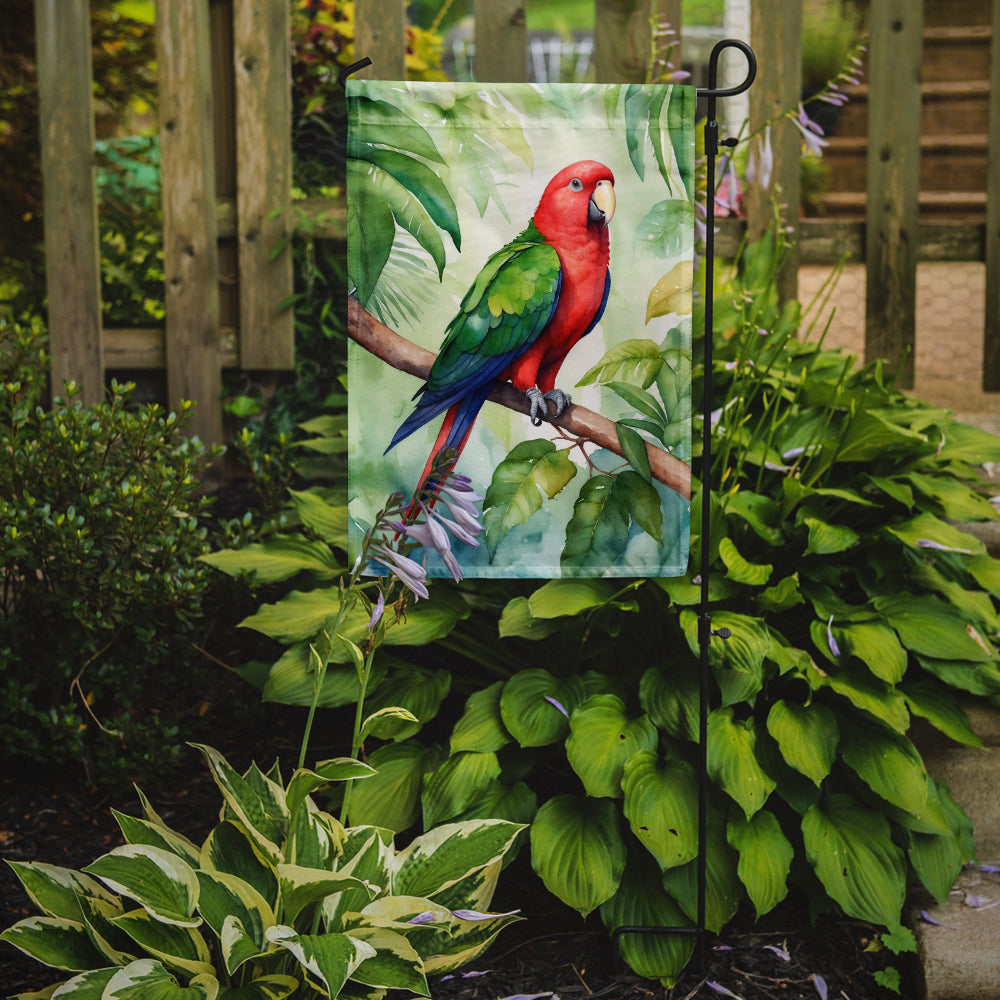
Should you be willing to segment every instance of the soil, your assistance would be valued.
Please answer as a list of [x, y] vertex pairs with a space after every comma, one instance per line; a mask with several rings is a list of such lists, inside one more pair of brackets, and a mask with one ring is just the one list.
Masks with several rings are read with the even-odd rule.
[[[495, 1000], [518, 997], [631, 1000], [686, 1000], [734, 996], [747, 1000], [787, 1000], [824, 997], [839, 1000], [886, 1000], [893, 995], [877, 985], [873, 975], [891, 964], [902, 972], [901, 996], [917, 996], [910, 969], [885, 951], [867, 950], [875, 939], [872, 928], [854, 921], [825, 917], [812, 927], [803, 900], [789, 900], [757, 924], [748, 913], [740, 913], [720, 937], [705, 936], [703, 969], [695, 958], [672, 990], [637, 976], [619, 961], [595, 914], [585, 922], [546, 892], [523, 856], [504, 872], [493, 906], [499, 911], [519, 908], [526, 919], [502, 932], [493, 946], [470, 967], [451, 976], [430, 978], [434, 1000]], [[140, 812], [134, 791], [107, 795], [50, 774], [46, 778], [8, 775], [0, 780], [0, 859], [35, 860], [78, 869], [123, 841], [110, 808], [136, 815]], [[217, 817], [220, 798], [206, 768], [192, 756], [193, 766], [148, 794], [165, 822], [197, 841], [206, 835]], [[0, 995], [40, 989], [63, 978], [6, 944], [0, 944]], [[10, 869], [0, 865], [0, 927], [5, 927], [35, 912]], [[245, 741], [219, 741], [219, 747], [236, 764], [247, 759]], [[277, 719], [279, 733], [287, 720]]]

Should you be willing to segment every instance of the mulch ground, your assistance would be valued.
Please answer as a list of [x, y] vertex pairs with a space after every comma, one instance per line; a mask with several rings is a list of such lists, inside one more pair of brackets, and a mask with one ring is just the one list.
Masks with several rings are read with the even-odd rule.
[[[742, 913], [720, 937], [705, 940], [705, 968], [690, 967], [672, 990], [636, 976], [618, 958], [595, 916], [584, 922], [546, 893], [523, 855], [504, 872], [493, 907], [500, 911], [519, 908], [526, 919], [502, 932], [492, 948], [471, 966], [448, 978], [431, 977], [434, 1000], [497, 1000], [501, 998], [651, 1000], [686, 1000], [734, 996], [749, 1000], [829, 997], [834, 1000], [886, 1000], [894, 995], [875, 984], [873, 974], [891, 964], [903, 972], [902, 997], [919, 994], [903, 963], [884, 952], [866, 950], [873, 941], [872, 929], [854, 921], [826, 919], [811, 927], [802, 902], [788, 901], [758, 924]], [[71, 780], [9, 774], [0, 779], [0, 859], [37, 860], [72, 868], [80, 868], [122, 841], [110, 807], [136, 815], [140, 809], [133, 793], [101, 794]], [[201, 760], [193, 756], [192, 767], [148, 794], [164, 821], [197, 841], [211, 829], [219, 808], [219, 796]], [[61, 978], [6, 944], [0, 944], [0, 996], [41, 988]], [[32, 908], [9, 867], [0, 865], [0, 928], [32, 914]], [[238, 762], [237, 748], [222, 746]]]

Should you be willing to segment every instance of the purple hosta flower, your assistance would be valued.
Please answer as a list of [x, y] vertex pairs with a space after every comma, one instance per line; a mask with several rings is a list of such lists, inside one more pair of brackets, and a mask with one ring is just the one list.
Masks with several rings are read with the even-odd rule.
[[426, 586], [426, 568], [414, 560], [395, 551], [383, 543], [372, 547], [373, 554], [389, 568], [392, 572], [415, 596], [426, 598], [430, 596]]
[[413, 925], [419, 925], [427, 923], [435, 922], [437, 918], [435, 913], [432, 911], [425, 911], [408, 920], [407, 923]]
[[491, 974], [493, 970], [485, 970], [481, 971], [470, 971], [453, 974], [443, 975], [440, 980], [442, 982], [458, 978], [463, 979], [477, 978]]
[[762, 136], [756, 137], [756, 142], [751, 144], [747, 168], [747, 180], [749, 184], [758, 183], [761, 188], [766, 190], [770, 185], [774, 164], [774, 156], [771, 141], [771, 126], [767, 124]]
[[828, 621], [827, 634], [828, 643], [831, 653], [835, 658], [839, 658], [841, 655], [841, 651], [839, 645], [834, 637], [832, 630], [833, 615], [831, 614]]
[[714, 981], [706, 981], [705, 985], [714, 992], [732, 998], [735, 1000], [742, 1000], [742, 998], [724, 986]]
[[768, 950], [772, 952], [785, 962], [790, 962], [790, 954], [785, 948], [772, 945], [765, 945], [763, 950]]
[[919, 913], [920, 918], [925, 922], [934, 926], [943, 927], [947, 929], [957, 930], [957, 928], [950, 925], [945, 925], [932, 916], [927, 910], [920, 910]]
[[978, 865], [978, 871], [988, 874], [1000, 874], [1000, 866], [988, 864]]
[[920, 538], [916, 541], [918, 547], [962, 554], [972, 555], [972, 551], [968, 549], [949, 546], [929, 539]]
[[820, 126], [809, 118], [802, 104], [800, 102], [797, 114], [791, 114], [791, 119], [800, 132], [808, 151], [818, 156], [822, 156], [822, 149], [829, 143], [823, 138], [824, 132]]
[[465, 909], [451, 910], [452, 915], [462, 920], [473, 922], [485, 921], [500, 917], [516, 916], [520, 913], [520, 909], [503, 913], [489, 913]]
[[827, 1000], [828, 996], [828, 987], [823, 977], [817, 974], [813, 974], [810, 978], [812, 979], [814, 987], [821, 1000]]
[[375, 629], [382, 617], [385, 607], [384, 596], [381, 590], [380, 590], [368, 624], [366, 629], [370, 632]]
[[558, 700], [551, 696], [545, 695], [543, 699], [552, 705], [563, 715], [568, 718], [569, 714], [566, 709]]

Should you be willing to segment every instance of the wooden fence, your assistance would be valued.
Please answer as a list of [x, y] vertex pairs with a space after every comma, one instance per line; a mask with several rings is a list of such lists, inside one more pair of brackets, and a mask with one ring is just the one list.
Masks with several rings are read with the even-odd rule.
[[[198, 402], [196, 431], [205, 441], [222, 441], [221, 369], [276, 371], [293, 365], [292, 315], [282, 304], [292, 291], [291, 255], [284, 246], [292, 228], [291, 186], [289, 0], [157, 0], [157, 20], [166, 284], [166, 328], [110, 331], [101, 327], [87, 0], [36, 0], [50, 325], [54, 386], [73, 378], [88, 402], [101, 398], [107, 369], [166, 369], [169, 401], [188, 398]], [[796, 246], [780, 281], [784, 296], [795, 295], [799, 263], [833, 263], [845, 253], [865, 262], [867, 277], [866, 355], [897, 363], [909, 353], [903, 384], [912, 384], [917, 261], [985, 261], [987, 269], [983, 377], [984, 389], [1000, 391], [1000, 35], [1000, 0], [993, 0], [987, 208], [985, 223], [920, 222], [918, 211], [920, 64], [923, 3], [916, 0], [871, 0], [868, 95], [867, 210], [865, 221], [799, 220], [797, 210], [783, 221], [797, 232]], [[750, 129], [799, 102], [802, 0], [752, 0], [750, 32], [760, 71], [750, 94]], [[682, 0], [595, 0], [594, 65], [598, 82], [640, 81], [645, 78], [651, 14], [680, 25]], [[525, 0], [475, 0], [476, 78], [503, 83], [526, 79]], [[732, 252], [746, 227], [756, 236], [772, 218], [771, 198], [798, 207], [800, 136], [787, 120], [774, 129], [775, 169], [767, 189], [748, 192], [746, 223], [726, 219], [715, 245], [722, 255]], [[367, 74], [388, 79], [404, 77], [406, 0], [356, 0], [356, 52], [373, 58]], [[343, 239], [345, 228], [343, 203], [313, 201], [299, 208], [316, 236]]]

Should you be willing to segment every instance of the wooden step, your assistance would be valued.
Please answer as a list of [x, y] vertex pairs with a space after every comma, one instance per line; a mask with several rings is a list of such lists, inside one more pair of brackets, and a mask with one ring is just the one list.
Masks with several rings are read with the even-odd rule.
[[992, 32], [990, 25], [976, 25], [967, 27], [955, 26], [942, 26], [926, 28], [923, 34], [923, 52], [921, 64], [921, 78], [926, 83], [962, 80], [988, 80], [990, 75], [990, 51]]
[[[989, 101], [990, 91], [989, 80], [967, 81], [935, 81], [922, 84], [921, 135], [945, 135], [953, 131], [958, 123], [964, 133], [986, 133], [988, 129]], [[835, 134], [839, 136], [867, 135], [869, 86], [864, 83], [847, 89], [849, 101], [842, 109]]]
[[[921, 219], [933, 220], [942, 219], [981, 223], [985, 217], [986, 201], [986, 192], [919, 192], [919, 210]], [[825, 217], [862, 220], [866, 217], [867, 197], [863, 191], [849, 192], [830, 192], [817, 196], [816, 200]]]
[[[929, 191], [986, 191], [988, 176], [988, 144], [986, 135], [932, 136], [920, 138], [920, 188]], [[828, 166], [831, 186], [834, 191], [861, 191], [866, 187], [868, 142], [866, 137], [854, 136], [832, 136], [823, 153]]]

